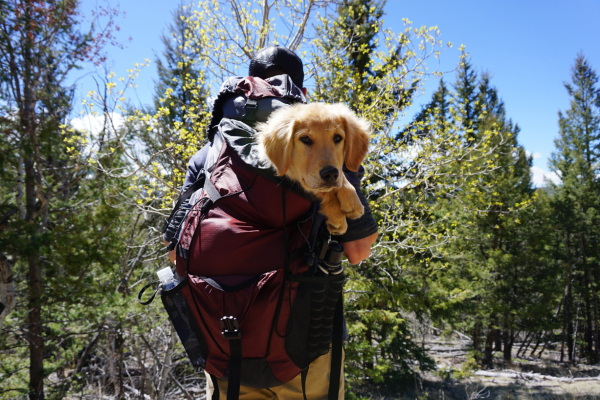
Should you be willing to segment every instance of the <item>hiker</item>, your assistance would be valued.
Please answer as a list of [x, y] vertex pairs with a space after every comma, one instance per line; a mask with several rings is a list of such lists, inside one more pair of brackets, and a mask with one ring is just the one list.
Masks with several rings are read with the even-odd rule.
[[[304, 399], [328, 399], [332, 353], [331, 351], [312, 361], [306, 371], [285, 383], [273, 387], [257, 388], [239, 385], [239, 399]], [[272, 82], [281, 82], [284, 88], [288, 76], [292, 84], [291, 95], [304, 101], [308, 90], [303, 86], [304, 74], [302, 61], [296, 54], [285, 48], [277, 46], [270, 46], [259, 51], [251, 61], [248, 76]], [[345, 255], [350, 263], [357, 264], [370, 256], [370, 248], [377, 238], [377, 225], [371, 213], [366, 199], [360, 189], [360, 182], [365, 170], [360, 166], [358, 173], [344, 169], [345, 176], [354, 186], [365, 208], [364, 215], [354, 220], [348, 220], [348, 230], [343, 236], [333, 238], [342, 244]], [[200, 175], [211, 173], [204, 170], [207, 163], [212, 166], [218, 154], [212, 153], [214, 134], [209, 134], [210, 143], [205, 146], [190, 159], [184, 185], [184, 190], [196, 183]], [[237, 110], [228, 108], [235, 107], [231, 101], [227, 102], [231, 96], [222, 96], [223, 102], [217, 98], [213, 111], [213, 119], [208, 130], [215, 128], [218, 121], [226, 116], [235, 120]], [[228, 381], [205, 372], [207, 376], [207, 397], [214, 399], [221, 395], [223, 399], [228, 398]], [[165, 243], [170, 245], [169, 258], [174, 262], [176, 255], [172, 245], [178, 242], [176, 235], [183, 219], [188, 215], [181, 211], [165, 229]], [[269, 108], [260, 115], [252, 116], [259, 120], [265, 120], [270, 112], [280, 106], [287, 106], [276, 98], [269, 101]], [[339, 390], [339, 399], [343, 398], [343, 366], [342, 369]], [[255, 102], [251, 112], [260, 114], [260, 109]], [[344, 320], [343, 325], [344, 339], [348, 338]], [[249, 111], [247, 105], [243, 115]], [[248, 80], [250, 87], [254, 81]], [[284, 226], [286, 212], [284, 207]], [[186, 255], [180, 249], [180, 255]], [[239, 83], [241, 78], [233, 81]], [[301, 93], [292, 91], [300, 89]], [[227, 367], [230, 374], [232, 368]], [[187, 241], [193, 241], [193, 236]], [[179, 271], [181, 266], [177, 265]]]

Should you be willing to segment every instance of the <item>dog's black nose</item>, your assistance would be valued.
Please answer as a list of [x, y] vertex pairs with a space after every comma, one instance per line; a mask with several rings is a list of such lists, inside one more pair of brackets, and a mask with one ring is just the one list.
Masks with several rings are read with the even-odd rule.
[[338, 179], [339, 173], [338, 169], [332, 166], [326, 166], [320, 170], [320, 177], [327, 183], [332, 183], [336, 181]]

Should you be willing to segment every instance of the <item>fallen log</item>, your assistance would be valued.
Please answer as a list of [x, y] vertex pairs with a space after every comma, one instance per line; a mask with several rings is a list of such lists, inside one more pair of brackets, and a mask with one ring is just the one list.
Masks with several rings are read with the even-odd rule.
[[428, 348], [426, 346], [426, 350], [430, 352], [465, 352], [466, 348], [452, 347], [437, 346], [433, 346]]
[[[141, 397], [141, 392], [135, 388], [130, 386], [126, 384], [124, 384], [124, 387], [130, 391], [137, 397]], [[145, 400], [151, 400], [151, 398], [149, 395], [145, 394], [143, 396]]]
[[557, 377], [548, 375], [544, 375], [537, 373], [524, 373], [510, 370], [501, 372], [489, 371], [485, 371], [479, 370], [474, 373], [475, 376], [495, 377], [500, 378], [506, 378], [528, 380], [536, 381], [547, 380], [558, 381], [568, 383], [580, 382], [585, 381], [600, 381], [600, 376], [596, 377], [569, 378], [565, 377]]

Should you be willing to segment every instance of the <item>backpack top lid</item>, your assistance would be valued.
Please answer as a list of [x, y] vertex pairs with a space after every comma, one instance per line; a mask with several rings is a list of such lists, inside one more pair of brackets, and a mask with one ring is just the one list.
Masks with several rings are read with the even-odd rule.
[[292, 51], [284, 47], [278, 46], [270, 46], [260, 50], [253, 58], [250, 63], [248, 74], [250, 76], [266, 79], [267, 75], [267, 70], [272, 67], [277, 67], [290, 76], [295, 85], [302, 89], [303, 85], [304, 73], [302, 60]]
[[298, 102], [306, 103], [306, 98], [301, 90], [293, 81], [289, 75], [284, 74], [264, 79], [252, 76], [245, 77], [235, 76], [229, 78], [224, 81], [213, 103], [211, 118], [207, 131], [207, 137], [211, 143], [222, 119], [227, 118], [241, 120], [248, 99], [259, 101], [255, 119], [264, 123], [272, 111], [281, 106]]

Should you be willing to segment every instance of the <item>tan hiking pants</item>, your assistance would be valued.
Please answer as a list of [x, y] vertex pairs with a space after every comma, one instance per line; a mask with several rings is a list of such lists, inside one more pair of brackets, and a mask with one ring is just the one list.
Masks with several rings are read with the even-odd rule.
[[[302, 389], [301, 375], [299, 375], [283, 385], [268, 389], [258, 389], [241, 386], [239, 400], [304, 400]], [[329, 384], [329, 376], [331, 360], [331, 351], [320, 357], [311, 363], [308, 372], [306, 380], [306, 396], [308, 400], [327, 400]], [[227, 397], [227, 382], [217, 378], [220, 400], [225, 400]], [[343, 364], [344, 354], [342, 351], [342, 362], [339, 393], [338, 400], [344, 400], [344, 369]], [[214, 390], [212, 381], [209, 375], [205, 372], [207, 380], [207, 399], [210, 400]]]

